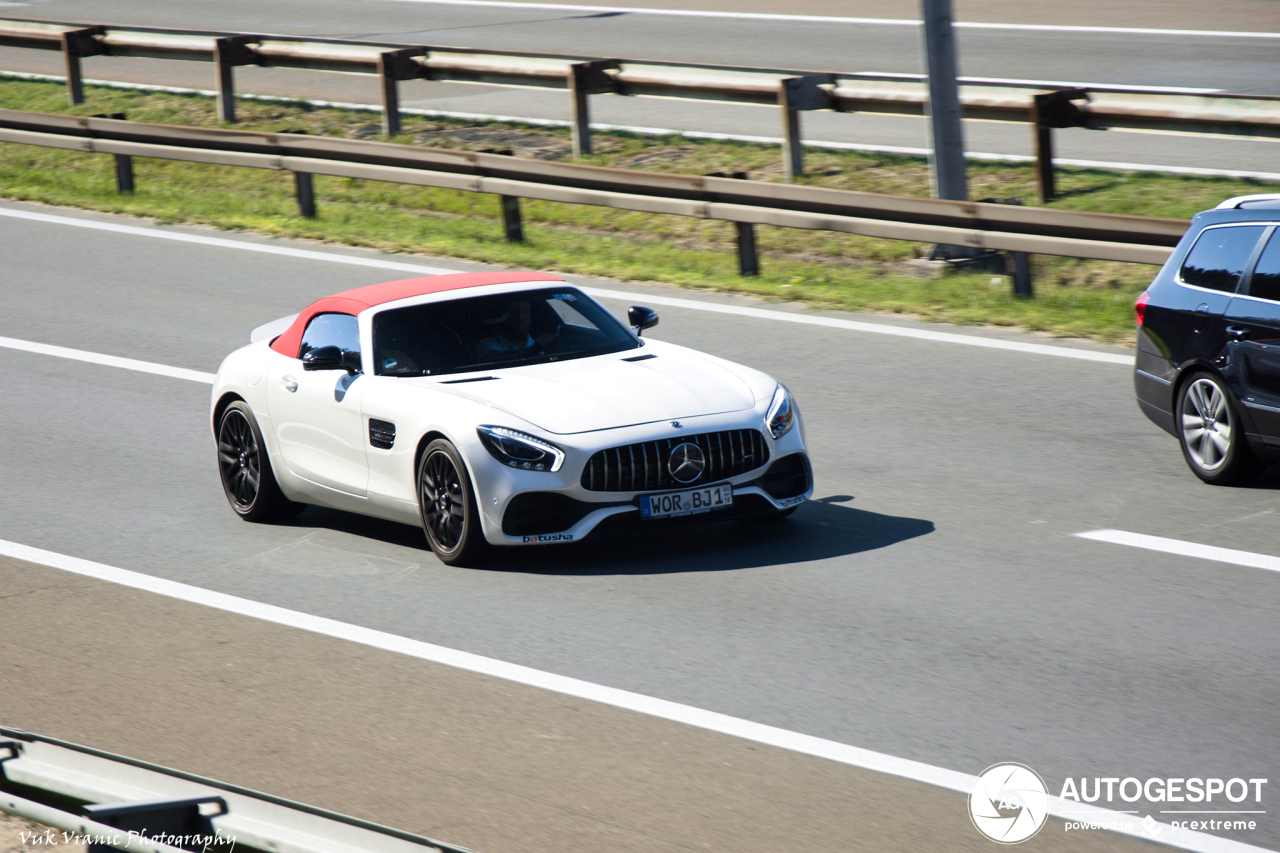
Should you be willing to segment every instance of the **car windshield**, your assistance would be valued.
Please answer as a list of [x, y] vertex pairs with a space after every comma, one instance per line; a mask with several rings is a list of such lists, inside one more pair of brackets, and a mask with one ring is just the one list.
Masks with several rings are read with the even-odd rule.
[[608, 312], [573, 287], [543, 289], [431, 303], [379, 312], [374, 318], [373, 337], [375, 373], [390, 376], [440, 375], [572, 359], [637, 348], [642, 344]]

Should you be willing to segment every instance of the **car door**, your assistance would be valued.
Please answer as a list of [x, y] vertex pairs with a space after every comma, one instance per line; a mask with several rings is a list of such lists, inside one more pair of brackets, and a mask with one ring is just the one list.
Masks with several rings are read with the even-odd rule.
[[302, 357], [315, 348], [334, 346], [347, 355], [347, 361], [360, 352], [357, 317], [345, 314], [328, 313], [315, 315], [308, 323], [296, 358], [272, 359], [268, 373], [267, 398], [269, 414], [281, 458], [291, 472], [310, 481], [357, 496], [366, 497], [369, 476], [362, 416], [363, 373], [350, 374], [346, 369], [305, 370]]
[[1226, 314], [1227, 345], [1233, 377], [1238, 386], [1242, 403], [1247, 407], [1257, 430], [1272, 443], [1280, 443], [1280, 228], [1272, 227], [1250, 273], [1246, 274], [1239, 295], [1232, 299]]
[[1206, 227], [1196, 240], [1179, 269], [1178, 282], [1185, 286], [1180, 297], [1185, 309], [1177, 312], [1176, 328], [1169, 329], [1171, 336], [1182, 343], [1177, 349], [1176, 361], [1196, 360], [1210, 362], [1220, 359], [1226, 347], [1226, 312], [1245, 272], [1267, 227], [1253, 224], [1241, 225], [1230, 224]]

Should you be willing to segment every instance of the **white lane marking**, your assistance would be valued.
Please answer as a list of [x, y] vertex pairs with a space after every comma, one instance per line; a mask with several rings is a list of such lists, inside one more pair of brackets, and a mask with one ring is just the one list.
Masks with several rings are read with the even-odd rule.
[[[996, 339], [873, 323], [703, 302], [692, 300], [583, 286], [584, 291], [603, 298], [639, 301], [693, 310], [931, 341], [1129, 366], [1133, 366], [1134, 358], [1127, 355]], [[170, 239], [196, 244], [282, 255], [299, 258], [411, 272], [423, 275], [449, 274], [461, 271], [307, 250], [303, 250], [196, 235], [4, 208], [0, 206], [0, 215], [52, 224], [95, 229], [136, 236]]]
[[[1271, 181], [1280, 181], [1280, 172], [1268, 172], [1062, 158], [1054, 158], [1056, 165], [1124, 171], [1150, 172]], [[621, 125], [592, 122], [591, 127], [596, 130], [624, 132], [650, 136], [681, 136], [692, 139], [718, 140], [780, 145], [785, 141], [781, 137], [760, 136], [642, 126]], [[402, 107], [400, 113], [427, 117], [517, 123], [551, 127], [572, 127], [572, 122], [566, 120]], [[815, 140], [804, 140], [805, 146], [815, 148], [927, 156], [933, 154], [930, 148]], [[291, 104], [303, 104], [313, 107], [381, 113], [381, 105], [237, 93], [238, 99]], [[215, 98], [217, 91], [86, 79], [83, 83], [125, 90], [155, 91]], [[967, 151], [966, 158], [986, 161], [1024, 163], [1036, 162], [1036, 157], [1030, 155]], [[0, 71], [0, 78], [32, 79], [65, 82], [64, 76]], [[1193, 94], [1211, 94], [1222, 90], [1145, 87], [1149, 91], [1189, 92]], [[1046, 87], [1089, 87], [1097, 84], [1045, 82]], [[1222, 137], [1223, 141], [1256, 141], [1249, 137]], [[1032, 81], [1009, 81], [1026, 84]]]
[[[809, 23], [875, 25], [909, 27], [919, 26], [921, 21], [913, 19], [891, 19], [856, 17], [686, 10], [635, 7], [511, 2], [504, 0], [395, 0], [399, 2], [413, 2], [426, 4], [497, 8], [598, 13], [637, 14], [672, 17], [686, 17]], [[1162, 35], [1204, 37], [1259, 38], [1280, 39], [1280, 33], [1263, 33], [1228, 31], [1092, 26], [1018, 24], [956, 21], [956, 28], [1027, 31], [1097, 33], [1107, 33], [1131, 35]]]
[[330, 253], [176, 232], [153, 228], [144, 228], [86, 219], [81, 219], [34, 212], [0, 208], [0, 215], [60, 225], [68, 225], [96, 230], [176, 241], [180, 242], [334, 263], [412, 272], [421, 275], [445, 274], [459, 272], [455, 270]]
[[[361, 645], [541, 689], [839, 763], [931, 785], [968, 795], [977, 778], [968, 774], [653, 697], [532, 668], [218, 592], [0, 539], [0, 555], [239, 615], [356, 643]], [[1162, 843], [1200, 853], [1250, 853], [1264, 849], [1219, 837], [1157, 824], [1171, 833], [1158, 839]], [[1117, 813], [1050, 796], [1049, 814], [1069, 820], [1081, 820], [1080, 814], [1089, 814], [1091, 822], [1114, 822]], [[1150, 837], [1137, 821], [1129, 821], [1133, 828], [1114, 831], [1141, 838]]]
[[0, 347], [130, 370], [213, 385], [215, 378], [214, 374], [149, 362], [11, 338], [0, 336]]
[[1276, 572], [1280, 572], [1280, 557], [1130, 532], [1110, 529], [1073, 534], [1080, 538], [1171, 554], [1225, 563]]

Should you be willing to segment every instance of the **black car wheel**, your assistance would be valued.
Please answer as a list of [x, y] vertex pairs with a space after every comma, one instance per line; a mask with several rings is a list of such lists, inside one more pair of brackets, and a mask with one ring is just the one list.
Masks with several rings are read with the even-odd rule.
[[1176, 420], [1183, 454], [1191, 470], [1204, 482], [1215, 485], [1228, 485], [1246, 482], [1259, 474], [1264, 465], [1249, 448], [1235, 403], [1223, 382], [1213, 373], [1197, 372], [1179, 390]]
[[418, 487], [420, 510], [424, 531], [429, 544], [439, 559], [446, 564], [464, 566], [477, 564], [488, 549], [480, 523], [476, 499], [463, 461], [454, 446], [446, 440], [438, 439], [431, 442], [423, 453], [419, 466]]
[[261, 434], [251, 410], [247, 404], [236, 400], [225, 409], [219, 419], [217, 442], [219, 472], [224, 491], [233, 510], [243, 519], [254, 522], [295, 514], [305, 508], [305, 504], [289, 501], [280, 490], [274, 476]]

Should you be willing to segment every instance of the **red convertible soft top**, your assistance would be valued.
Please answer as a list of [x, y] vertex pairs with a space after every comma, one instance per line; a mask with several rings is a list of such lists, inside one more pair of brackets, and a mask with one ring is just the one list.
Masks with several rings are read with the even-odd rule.
[[544, 273], [518, 272], [483, 272], [419, 277], [376, 284], [341, 292], [318, 300], [302, 311], [288, 329], [271, 343], [271, 349], [290, 357], [297, 357], [303, 333], [307, 325], [316, 314], [335, 313], [356, 315], [370, 307], [412, 297], [458, 289], [489, 285], [531, 282], [564, 282], [560, 277]]

